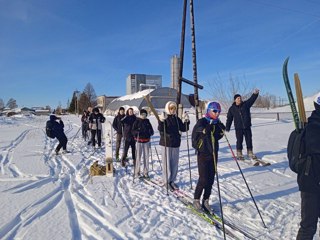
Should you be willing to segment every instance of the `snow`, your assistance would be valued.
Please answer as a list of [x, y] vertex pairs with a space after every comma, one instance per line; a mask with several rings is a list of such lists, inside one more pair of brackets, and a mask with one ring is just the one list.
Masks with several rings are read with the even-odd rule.
[[[133, 181], [131, 165], [127, 171], [115, 162], [116, 177], [96, 176], [89, 178], [89, 167], [95, 160], [104, 165], [105, 157], [104, 151], [95, 151], [81, 138], [80, 125], [80, 116], [70, 115], [62, 116], [69, 141], [67, 146], [71, 153], [55, 157], [54, 150], [58, 140], [46, 138], [44, 127], [48, 118], [43, 116], [28, 116], [19, 115], [11, 118], [0, 117], [0, 197], [0, 239], [172, 239], [223, 239], [222, 232], [196, 216], [182, 205], [177, 199], [159, 188], [153, 187], [138, 180]], [[286, 154], [287, 139], [294, 126], [292, 120], [278, 121], [274, 119], [253, 118], [253, 136], [254, 150], [258, 156], [272, 164], [267, 167], [256, 167], [240, 162], [240, 166], [267, 228], [264, 227], [225, 138], [220, 141], [218, 171], [224, 217], [254, 235], [258, 239], [295, 239], [300, 221], [300, 196], [296, 181], [296, 175], [289, 169]], [[180, 163], [177, 184], [192, 197], [198, 176], [196, 157], [193, 150], [190, 150], [192, 190], [190, 186], [189, 168], [186, 133], [183, 133], [180, 151]], [[162, 174], [155, 148], [160, 152], [156, 118], [152, 115], [150, 119], [155, 130], [155, 134], [152, 139], [152, 162], [150, 162], [150, 175], [159, 178]], [[219, 203], [216, 180], [209, 200], [214, 209], [219, 210]], [[227, 135], [232, 148], [235, 149], [235, 136], [233, 128]], [[195, 116], [190, 114], [192, 127], [195, 123]], [[107, 115], [107, 121], [112, 121], [113, 117]], [[226, 122], [223, 115], [221, 121]]]

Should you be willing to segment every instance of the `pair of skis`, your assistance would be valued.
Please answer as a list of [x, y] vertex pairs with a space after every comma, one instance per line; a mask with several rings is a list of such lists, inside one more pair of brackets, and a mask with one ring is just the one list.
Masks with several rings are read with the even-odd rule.
[[257, 158], [250, 159], [246, 158], [237, 158], [238, 161], [243, 162], [252, 166], [262, 166], [264, 167], [269, 166], [272, 164], [269, 162], [267, 162], [261, 159]]
[[[193, 199], [185, 192], [179, 189], [176, 189], [168, 192], [172, 195], [190, 210], [190, 212], [196, 215], [200, 218], [219, 229], [219, 230], [223, 231], [222, 223], [222, 219], [218, 216], [213, 213], [207, 212], [203, 210], [199, 210], [194, 208], [193, 203]], [[249, 239], [256, 239], [256, 238], [232, 223], [225, 220], [224, 219], [224, 224], [228, 227], [224, 229], [226, 234], [230, 237], [234, 239], [241, 239], [234, 231], [248, 238]], [[153, 178], [139, 178], [140, 180], [149, 185], [159, 187], [163, 190], [165, 190], [165, 185], [159, 181], [158, 181]]]
[[301, 85], [299, 77], [297, 73], [294, 74], [295, 87], [296, 91], [296, 96], [297, 100], [298, 110], [297, 110], [294, 98], [289, 79], [288, 74], [287, 65], [288, 67], [289, 56], [285, 61], [283, 65], [283, 78], [286, 90], [288, 97], [289, 103], [293, 117], [295, 128], [297, 131], [301, 131], [304, 127], [307, 121], [306, 116], [303, 97]]

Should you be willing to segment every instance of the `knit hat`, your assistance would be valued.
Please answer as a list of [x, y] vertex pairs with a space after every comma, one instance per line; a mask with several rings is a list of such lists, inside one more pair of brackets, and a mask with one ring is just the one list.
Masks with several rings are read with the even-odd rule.
[[50, 120], [53, 121], [58, 119], [57, 116], [52, 114], [51, 116], [50, 114]]
[[119, 110], [120, 112], [121, 110], [125, 111], [124, 107], [120, 107]]
[[147, 117], [147, 111], [145, 109], [141, 109], [140, 111], [140, 115], [145, 114]]
[[320, 111], [320, 91], [316, 96], [314, 100], [314, 105], [316, 110]]
[[242, 96], [239, 94], [235, 94], [234, 96], [234, 100], [237, 100], [235, 99]]

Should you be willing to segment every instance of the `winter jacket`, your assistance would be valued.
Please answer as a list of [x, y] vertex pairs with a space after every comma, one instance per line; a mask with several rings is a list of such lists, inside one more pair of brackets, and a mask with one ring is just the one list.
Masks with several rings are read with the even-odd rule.
[[226, 129], [228, 131], [230, 130], [233, 119], [234, 121], [234, 125], [235, 129], [245, 129], [251, 127], [251, 118], [250, 109], [256, 100], [258, 96], [258, 94], [252, 94], [252, 95], [248, 100], [241, 102], [241, 104], [240, 105], [236, 105], [235, 101], [229, 109], [227, 114]]
[[[306, 146], [306, 150], [307, 160], [305, 167], [301, 173], [299, 173], [297, 178], [300, 191], [305, 192], [316, 193], [320, 194], [320, 110], [314, 110], [308, 120], [308, 124], [306, 125], [305, 140]], [[307, 168], [309, 171], [307, 176], [305, 173]]]
[[57, 118], [55, 119], [50, 119], [50, 120], [52, 123], [52, 129], [54, 133], [54, 136], [59, 139], [64, 136], [65, 136], [64, 129], [64, 124], [62, 120], [60, 119], [58, 123], [56, 120], [57, 119], [59, 118]]
[[125, 114], [122, 114], [122, 116], [119, 112], [116, 117], [114, 119], [112, 125], [114, 129], [117, 133], [118, 134], [122, 134], [123, 129], [123, 125], [122, 124], [121, 119], [125, 117]]
[[142, 142], [140, 143], [148, 142], [150, 141], [150, 137], [154, 134], [154, 131], [149, 119], [136, 118], [136, 119], [133, 125], [132, 130], [134, 137], [137, 142]]
[[[181, 141], [181, 133], [179, 132], [185, 132], [188, 130], [190, 122], [187, 122], [185, 125], [180, 118], [175, 115], [167, 115], [167, 119], [163, 122], [159, 121], [158, 129], [160, 132], [160, 140], [159, 144], [162, 146], [172, 147], [175, 148], [180, 147]], [[164, 134], [164, 129], [166, 132], [166, 141], [165, 143]]]
[[105, 117], [100, 113], [94, 114], [96, 113], [91, 113], [89, 118], [90, 128], [92, 130], [102, 130], [102, 123], [106, 122], [105, 121]]
[[132, 132], [132, 128], [134, 121], [135, 123], [136, 117], [135, 115], [130, 115], [127, 113], [124, 118], [121, 119], [121, 121], [123, 125], [123, 136], [125, 140], [125, 141], [129, 141], [129, 142], [134, 140], [134, 137]]
[[202, 153], [211, 157], [213, 156], [213, 146], [212, 142], [214, 142], [214, 147], [215, 153], [217, 153], [219, 149], [219, 145], [218, 141], [223, 137], [223, 130], [225, 130], [225, 126], [223, 124], [220, 120], [216, 123], [210, 124], [208, 120], [204, 117], [204, 118], [199, 119], [195, 126], [194, 127], [192, 133], [192, 140], [198, 142], [195, 144], [199, 147], [197, 147], [198, 153]]

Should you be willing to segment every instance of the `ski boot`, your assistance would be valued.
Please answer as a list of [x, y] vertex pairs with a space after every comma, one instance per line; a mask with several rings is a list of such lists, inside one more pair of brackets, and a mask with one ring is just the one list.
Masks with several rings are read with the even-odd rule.
[[193, 208], [194, 206], [195, 210], [200, 211], [202, 210], [201, 203], [200, 205], [200, 200], [198, 199], [194, 199], [193, 204]]
[[204, 211], [210, 214], [213, 214], [213, 212], [209, 204], [209, 199], [204, 199], [206, 200], [203, 199], [202, 203], [202, 207]]
[[245, 160], [243, 154], [242, 155], [242, 150], [237, 150], [237, 160], [241, 160], [244, 161]]
[[251, 160], [257, 160], [258, 159], [256, 155], [254, 154], [252, 150], [248, 150], [248, 151], [247, 155], [248, 153], [248, 158]]

